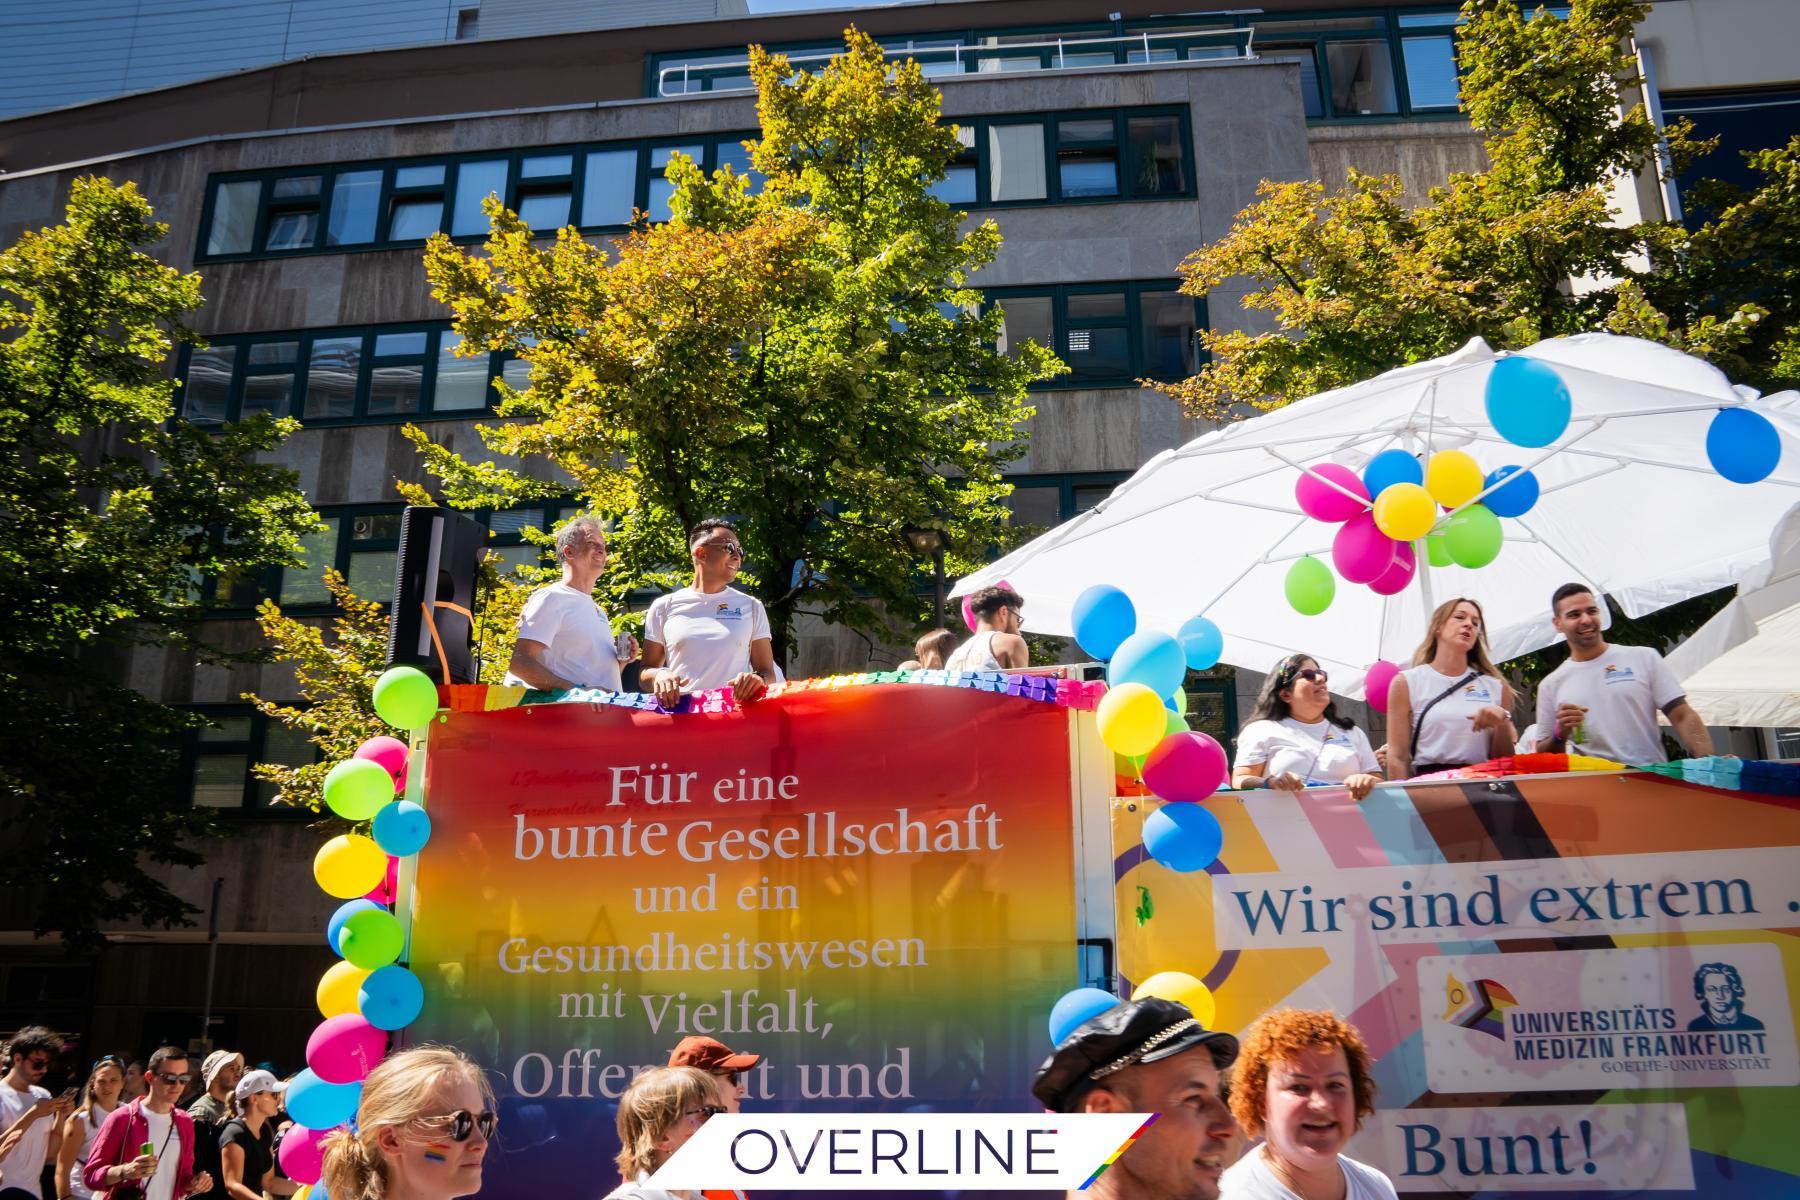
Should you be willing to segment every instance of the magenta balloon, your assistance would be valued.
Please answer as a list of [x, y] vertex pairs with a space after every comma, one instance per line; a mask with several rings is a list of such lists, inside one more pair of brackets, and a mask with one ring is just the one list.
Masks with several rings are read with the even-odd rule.
[[1345, 522], [1334, 538], [1332, 552], [1333, 564], [1339, 576], [1351, 583], [1369, 584], [1381, 577], [1394, 563], [1397, 543], [1378, 528], [1371, 512], [1363, 512]]
[[283, 1134], [277, 1156], [283, 1170], [291, 1180], [304, 1184], [317, 1184], [321, 1178], [325, 1138], [337, 1130], [315, 1130], [295, 1124]]
[[390, 736], [381, 735], [367, 739], [354, 751], [354, 757], [375, 762], [395, 778], [397, 790], [404, 788], [408, 759], [408, 748], [406, 743]]
[[[969, 630], [973, 633], [977, 628], [977, 619], [971, 606], [972, 594], [963, 597], [961, 607], [963, 618]], [[1002, 579], [992, 586], [1011, 588], [1012, 586], [1009, 581]]]
[[1364, 682], [1365, 702], [1379, 710], [1385, 710], [1389, 689], [1394, 678], [1399, 674], [1400, 668], [1394, 663], [1384, 660], [1379, 660], [1368, 668]]
[[1396, 543], [1396, 553], [1387, 571], [1369, 584], [1370, 588], [1380, 595], [1391, 596], [1403, 591], [1410, 583], [1416, 571], [1416, 558], [1412, 545], [1405, 543]]
[[324, 1081], [335, 1084], [347, 1084], [362, 1081], [385, 1054], [387, 1034], [358, 1014], [344, 1014], [328, 1018], [315, 1029], [308, 1042], [306, 1052], [307, 1065]]
[[[1346, 521], [1369, 509], [1370, 497], [1366, 486], [1356, 472], [1335, 463], [1322, 463], [1302, 472], [1295, 485], [1296, 500], [1303, 512], [1317, 520], [1334, 523]], [[1356, 499], [1345, 495], [1317, 476], [1322, 476], [1355, 494]]]
[[1228, 770], [1228, 760], [1222, 747], [1209, 735], [1199, 732], [1183, 732], [1168, 735], [1146, 755], [1141, 773], [1144, 784], [1158, 797], [1171, 802], [1200, 802], [1213, 795], [1224, 783]]

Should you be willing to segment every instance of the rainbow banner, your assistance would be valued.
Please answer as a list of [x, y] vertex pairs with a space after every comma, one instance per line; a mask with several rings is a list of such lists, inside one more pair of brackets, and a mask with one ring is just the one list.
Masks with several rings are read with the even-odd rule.
[[458, 1045], [492, 1070], [504, 1124], [484, 1196], [604, 1195], [615, 1183], [615, 1104], [637, 1067], [663, 1064], [682, 1037], [703, 1034], [765, 1058], [746, 1078], [745, 1111], [1035, 1111], [1027, 1085], [1046, 1051], [1043, 1017], [1071, 981], [1075, 933], [1073, 761], [1077, 752], [1069, 708], [964, 689], [893, 686], [789, 693], [736, 712], [673, 715], [574, 703], [454, 712], [430, 728], [424, 793], [434, 830], [402, 902], [411, 909], [410, 966], [425, 983], [426, 1004], [407, 1039]]
[[1800, 976], [1800, 800], [1712, 789], [1652, 774], [1621, 772], [1380, 787], [1359, 806], [1342, 791], [1220, 793], [1206, 803], [1226, 831], [1221, 857], [1208, 871], [1177, 875], [1150, 861], [1141, 844], [1141, 822], [1160, 802], [1141, 796], [1114, 800], [1113, 823], [1122, 987], [1164, 969], [1191, 972], [1214, 991], [1220, 1028], [1241, 1032], [1258, 1014], [1278, 1006], [1335, 1009], [1357, 1024], [1377, 1057], [1378, 1109], [1348, 1153], [1387, 1172], [1402, 1194], [1568, 1197], [1647, 1193], [1762, 1200], [1800, 1196], [1800, 1068], [1792, 998]]

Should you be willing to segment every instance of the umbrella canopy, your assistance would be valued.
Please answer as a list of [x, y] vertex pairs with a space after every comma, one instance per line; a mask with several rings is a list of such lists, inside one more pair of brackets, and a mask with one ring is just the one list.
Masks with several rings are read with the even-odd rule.
[[1667, 664], [1686, 689], [1688, 701], [1707, 724], [1764, 727], [1800, 727], [1800, 509], [1789, 511], [1771, 538], [1768, 560], [1747, 574], [1731, 603], [1667, 655]]
[[[1024, 595], [1027, 631], [1070, 636], [1074, 600], [1089, 586], [1103, 582], [1124, 589], [1136, 606], [1138, 628], [1174, 633], [1186, 619], [1203, 612], [1224, 632], [1224, 662], [1262, 672], [1290, 652], [1309, 653], [1332, 673], [1335, 692], [1358, 697], [1364, 670], [1378, 659], [1408, 664], [1435, 602], [1466, 595], [1481, 601], [1497, 661], [1546, 646], [1557, 638], [1549, 620], [1551, 593], [1574, 580], [1611, 595], [1633, 617], [1735, 582], [1767, 553], [1769, 532], [1800, 494], [1800, 392], [1759, 398], [1701, 360], [1643, 340], [1592, 334], [1547, 340], [1517, 354], [1553, 366], [1571, 393], [1573, 419], [1551, 446], [1525, 450], [1496, 433], [1485, 408], [1486, 381], [1502, 355], [1478, 338], [1456, 352], [1218, 429], [1150, 461], [1100, 505], [957, 582], [958, 596], [1004, 578]], [[1339, 579], [1334, 600], [1320, 616], [1302, 616], [1284, 600], [1284, 579], [1295, 558], [1309, 554], [1329, 559], [1335, 527], [1304, 515], [1294, 497], [1302, 469], [1333, 461], [1357, 471], [1378, 452], [1397, 447], [1421, 456], [1454, 447], [1473, 455], [1484, 472], [1512, 464], [1533, 470], [1543, 494], [1529, 513], [1502, 522], [1506, 538], [1497, 560], [1479, 570], [1423, 566], [1403, 592], [1387, 597]], [[1741, 405], [1764, 415], [1779, 430], [1784, 454], [1773, 475], [1753, 486], [1730, 482], [1712, 469], [1704, 445], [1716, 411]]]

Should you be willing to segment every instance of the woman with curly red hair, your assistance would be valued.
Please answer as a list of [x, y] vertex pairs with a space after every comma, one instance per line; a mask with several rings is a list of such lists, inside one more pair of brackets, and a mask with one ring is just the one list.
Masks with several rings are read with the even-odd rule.
[[1262, 1136], [1264, 1142], [1225, 1172], [1221, 1189], [1222, 1200], [1396, 1200], [1395, 1188], [1384, 1173], [1348, 1158], [1341, 1153], [1365, 1117], [1374, 1111], [1375, 1087], [1370, 1073], [1371, 1059], [1357, 1029], [1331, 1012], [1283, 1009], [1262, 1015], [1243, 1035], [1231, 1082], [1231, 1108], [1236, 1119], [1250, 1137]]

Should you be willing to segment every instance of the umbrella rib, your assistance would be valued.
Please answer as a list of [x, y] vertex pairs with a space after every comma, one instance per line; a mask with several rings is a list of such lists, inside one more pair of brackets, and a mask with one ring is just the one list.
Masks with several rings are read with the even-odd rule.
[[[1215, 594], [1199, 611], [1202, 615], [1222, 599], [1257, 567], [1268, 564], [1271, 560], [1270, 552], [1265, 552], [1262, 556], [1250, 563], [1222, 589]], [[1303, 516], [1272, 544], [1277, 547], [1301, 528], [1309, 518]]]
[[1522, 517], [1513, 519], [1529, 534], [1535, 542], [1543, 547], [1570, 568], [1578, 580], [1592, 584], [1596, 582], [1590, 574], [1575, 564], [1556, 546], [1542, 537]]

